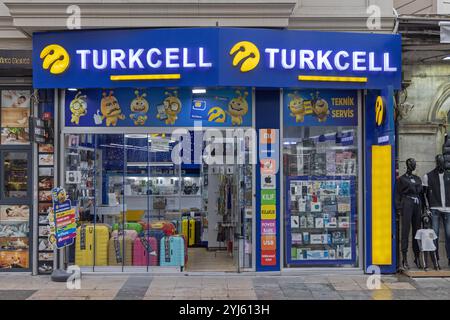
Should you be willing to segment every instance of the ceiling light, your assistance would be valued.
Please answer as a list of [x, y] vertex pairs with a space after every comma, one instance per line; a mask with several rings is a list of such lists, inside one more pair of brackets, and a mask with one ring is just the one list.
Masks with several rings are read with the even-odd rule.
[[78, 89], [76, 88], [68, 88], [68, 91], [78, 91]]

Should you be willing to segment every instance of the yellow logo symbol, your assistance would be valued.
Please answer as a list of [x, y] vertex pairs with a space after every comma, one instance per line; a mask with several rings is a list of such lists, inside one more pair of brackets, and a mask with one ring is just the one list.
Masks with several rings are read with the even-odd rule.
[[377, 126], [381, 126], [384, 120], [385, 106], [385, 104], [383, 98], [380, 96], [378, 96], [376, 100], [375, 107], [375, 118], [376, 124]]
[[234, 55], [233, 61], [232, 63], [234, 67], [238, 66], [240, 63], [240, 72], [247, 72], [255, 68], [258, 64], [260, 60], [260, 54], [259, 50], [256, 45], [251, 42], [247, 41], [242, 41], [235, 44], [231, 49], [229, 53], [232, 57]]
[[208, 121], [211, 122], [224, 123], [226, 118], [226, 114], [224, 110], [222, 108], [218, 107], [212, 107], [208, 112]]
[[60, 74], [64, 72], [68, 67], [70, 62], [70, 58], [68, 53], [61, 45], [52, 44], [45, 47], [40, 53], [40, 57], [43, 61], [42, 65], [43, 69], [48, 70], [53, 74]]

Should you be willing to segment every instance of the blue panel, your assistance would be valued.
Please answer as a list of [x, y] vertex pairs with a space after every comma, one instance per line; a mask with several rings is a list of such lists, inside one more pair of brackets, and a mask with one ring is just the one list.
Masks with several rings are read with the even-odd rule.
[[[89, 30], [64, 32], [37, 33], [33, 35], [33, 83], [35, 88], [113, 88], [117, 87], [212, 86], [301, 87], [312, 88], [381, 88], [387, 84], [397, 89], [401, 87], [401, 35], [386, 34], [321, 32], [315, 31], [223, 28], [173, 28], [167, 29]], [[343, 82], [299, 81], [298, 75], [320, 76], [366, 77], [368, 82]], [[115, 80], [110, 76], [143, 75], [176, 74], [180, 78], [159, 80]], [[60, 61], [54, 62], [61, 57], [66, 57]]]
[[[365, 236], [365, 271], [372, 263], [372, 225], [371, 221], [372, 217], [372, 179], [371, 175], [372, 165], [371, 159], [372, 155], [371, 149], [372, 145], [388, 144], [392, 145], [392, 190], [394, 190], [395, 176], [395, 127], [394, 116], [393, 91], [392, 88], [383, 90], [372, 90], [368, 91], [365, 100], [365, 174], [366, 178], [365, 185], [365, 219], [366, 223]], [[395, 216], [394, 199], [392, 199], [392, 255], [393, 264], [380, 267], [382, 273], [396, 273], [397, 269], [397, 258], [396, 249], [397, 245], [396, 224]], [[380, 95], [386, 100], [386, 115], [383, 124], [378, 128], [375, 123], [375, 104], [376, 98]]]
[[[259, 129], [280, 129], [280, 99], [280, 92], [277, 90], [255, 90], [255, 127], [259, 136]], [[256, 271], [279, 271], [282, 262], [280, 261], [281, 243], [281, 239], [280, 218], [281, 214], [280, 207], [280, 201], [283, 201], [280, 197], [280, 189], [276, 188], [276, 196], [277, 202], [276, 209], [277, 213], [276, 220], [276, 231], [277, 235], [276, 240], [276, 265], [272, 266], [263, 266], [261, 263], [261, 196], [260, 192], [261, 188], [261, 175], [260, 168], [257, 164], [256, 169], [256, 184], [255, 188], [256, 192], [256, 210], [255, 214], [256, 220], [256, 253]], [[280, 171], [276, 175], [276, 185], [280, 187]], [[258, 151], [258, 164], [260, 159]], [[280, 156], [276, 161], [280, 162]], [[278, 135], [278, 142], [280, 138]]]

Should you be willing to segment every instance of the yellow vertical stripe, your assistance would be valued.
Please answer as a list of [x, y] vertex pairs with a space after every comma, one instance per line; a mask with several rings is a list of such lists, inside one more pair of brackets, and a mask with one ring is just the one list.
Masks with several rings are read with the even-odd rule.
[[383, 146], [372, 146], [372, 235], [372, 263], [375, 265], [388, 265], [392, 264], [392, 183], [391, 179], [392, 175], [392, 168], [391, 145], [385, 145]]

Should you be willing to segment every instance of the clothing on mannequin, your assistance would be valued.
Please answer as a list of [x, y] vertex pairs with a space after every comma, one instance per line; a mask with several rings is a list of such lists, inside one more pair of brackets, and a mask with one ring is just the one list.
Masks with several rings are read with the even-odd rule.
[[423, 181], [426, 203], [427, 207], [431, 210], [431, 217], [432, 227], [437, 236], [435, 242], [437, 250], [437, 258], [439, 261], [439, 237], [440, 223], [442, 219], [444, 227], [445, 242], [448, 262], [450, 267], [450, 175], [445, 169], [445, 160], [443, 155], [436, 155], [436, 168], [426, 174]]
[[431, 220], [429, 216], [425, 215], [422, 219], [422, 228], [418, 230], [415, 236], [420, 248], [421, 263], [424, 270], [426, 271], [428, 270], [427, 263], [427, 259], [428, 255], [430, 256], [435, 270], [439, 270], [440, 268], [436, 254], [437, 248], [434, 241], [438, 238], [435, 232], [431, 226]]
[[416, 168], [416, 161], [411, 158], [406, 160], [407, 172], [398, 178], [396, 186], [396, 208], [401, 217], [401, 225], [402, 229], [401, 236], [402, 265], [404, 269], [409, 269], [407, 258], [410, 232], [412, 228], [412, 244], [414, 256], [414, 261], [417, 267], [419, 267], [419, 261], [420, 251], [418, 243], [414, 239], [417, 231], [420, 227], [421, 221], [421, 216], [424, 203], [423, 186], [420, 178], [412, 173]]

